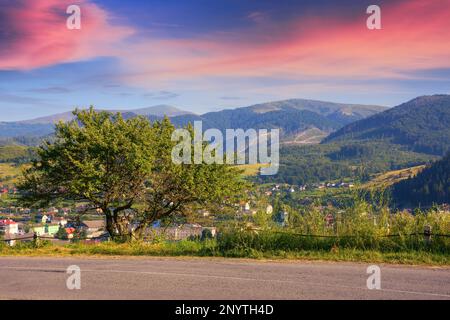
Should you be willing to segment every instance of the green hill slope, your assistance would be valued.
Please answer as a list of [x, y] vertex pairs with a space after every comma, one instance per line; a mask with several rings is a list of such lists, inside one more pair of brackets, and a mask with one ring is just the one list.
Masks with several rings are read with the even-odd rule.
[[333, 133], [324, 140], [323, 143], [340, 142], [348, 143], [353, 141], [382, 140], [394, 144], [406, 146], [410, 150], [417, 152], [439, 155], [444, 155], [450, 148], [450, 95], [434, 95], [420, 97], [398, 106], [367, 118], [350, 124]]
[[450, 203], [450, 152], [442, 159], [429, 166], [413, 177], [399, 182], [392, 186], [392, 195], [395, 203], [400, 206], [429, 206], [434, 203], [439, 204], [446, 203]]

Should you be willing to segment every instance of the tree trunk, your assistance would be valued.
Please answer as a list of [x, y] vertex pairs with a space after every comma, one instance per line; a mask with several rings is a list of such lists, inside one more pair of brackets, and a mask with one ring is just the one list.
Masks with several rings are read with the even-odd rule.
[[112, 240], [113, 239], [114, 241], [116, 234], [116, 227], [113, 218], [112, 214], [110, 213], [108, 209], [103, 209], [104, 213], [105, 211], [106, 223], [106, 229], [108, 232]]

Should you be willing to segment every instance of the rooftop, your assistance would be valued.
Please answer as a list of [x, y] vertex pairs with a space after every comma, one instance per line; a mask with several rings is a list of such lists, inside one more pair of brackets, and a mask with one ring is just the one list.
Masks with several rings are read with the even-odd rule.
[[11, 225], [17, 224], [18, 223], [10, 219], [3, 219], [5, 220], [0, 220], [0, 226]]

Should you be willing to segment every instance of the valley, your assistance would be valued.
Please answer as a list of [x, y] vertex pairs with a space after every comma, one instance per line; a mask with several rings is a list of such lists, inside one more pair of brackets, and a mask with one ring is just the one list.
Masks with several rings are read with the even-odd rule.
[[[411, 176], [425, 165], [437, 160], [450, 148], [450, 132], [447, 125], [450, 121], [450, 96], [442, 95], [417, 97], [411, 101], [390, 109], [378, 106], [343, 104], [311, 100], [297, 99], [265, 103], [252, 106], [197, 115], [174, 107], [164, 105], [141, 109], [130, 110], [123, 112], [125, 119], [143, 115], [153, 121], [159, 120], [165, 115], [177, 126], [184, 126], [195, 121], [202, 121], [203, 130], [217, 128], [223, 132], [228, 128], [256, 129], [261, 128], [279, 128], [281, 136], [280, 165], [279, 172], [274, 176], [259, 176], [261, 165], [249, 165], [243, 166], [245, 176], [253, 182], [260, 183], [282, 183], [297, 186], [348, 181], [359, 184], [365, 188], [385, 188]], [[64, 113], [32, 120], [13, 123], [0, 123], [1, 131], [0, 161], [8, 163], [20, 164], [32, 157], [34, 145], [51, 134], [54, 123], [59, 120], [68, 121], [74, 116], [70, 113]], [[7, 185], [15, 181], [17, 175], [10, 175], [7, 171], [2, 175], [9, 177], [2, 183]], [[45, 126], [45, 130], [39, 131], [40, 126]], [[8, 126], [14, 130], [8, 131]]]

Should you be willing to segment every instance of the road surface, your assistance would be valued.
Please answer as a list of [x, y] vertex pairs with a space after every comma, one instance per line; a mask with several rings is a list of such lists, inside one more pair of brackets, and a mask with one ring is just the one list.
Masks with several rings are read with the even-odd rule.
[[[450, 268], [442, 268], [381, 265], [381, 290], [368, 290], [366, 282], [369, 276], [366, 272], [369, 264], [317, 262], [287, 262], [190, 258], [43, 258], [0, 257], [0, 299], [170, 299], [198, 299], [202, 300], [217, 299], [405, 299], [450, 299]], [[69, 290], [66, 283], [69, 276], [66, 269], [72, 265], [79, 266], [81, 271], [81, 290]]]

